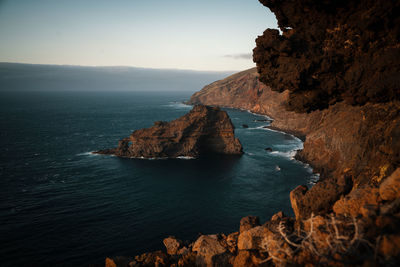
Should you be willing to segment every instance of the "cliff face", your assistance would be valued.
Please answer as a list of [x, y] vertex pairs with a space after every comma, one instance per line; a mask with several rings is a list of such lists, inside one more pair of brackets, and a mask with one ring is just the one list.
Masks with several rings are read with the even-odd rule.
[[352, 175], [356, 185], [369, 183], [372, 176], [376, 180], [380, 180], [386, 175], [390, 174], [399, 163], [400, 138], [400, 101], [394, 101], [383, 104], [375, 104], [369, 103], [363, 106], [353, 106], [342, 103], [336, 103], [325, 110], [306, 113], [298, 113], [286, 110], [286, 104], [290, 94], [287, 90], [281, 93], [274, 91], [268, 86], [257, 81], [258, 75], [255, 68], [236, 74], [206, 86], [200, 91], [194, 94], [189, 101], [192, 104], [200, 103], [211, 105], [247, 109], [253, 112], [267, 115], [273, 118], [272, 126], [290, 132], [306, 137], [303, 150], [299, 153], [297, 157], [312, 164], [316, 170], [321, 173], [323, 178], [330, 176]]
[[[288, 218], [280, 211], [262, 225], [252, 216], [243, 218], [240, 223], [240, 231], [226, 235], [202, 235], [194, 242], [186, 244], [172, 237], [163, 240], [168, 253], [156, 252], [137, 256], [126, 263], [135, 266], [160, 265], [195, 266], [399, 266], [400, 260], [400, 148], [399, 36], [400, 38], [399, 1], [376, 1], [368, 0], [340, 1], [294, 0], [259, 0], [276, 14], [282, 35], [276, 30], [267, 29], [262, 36], [257, 38], [253, 56], [256, 63], [260, 81], [270, 86], [260, 83], [255, 69], [247, 70], [211, 84], [192, 96], [190, 103], [240, 108], [271, 116], [274, 120], [272, 126], [305, 136], [304, 149], [298, 153], [298, 158], [311, 163], [316, 170], [322, 174], [322, 179], [309, 190], [301, 184], [289, 194], [295, 218]], [[108, 258], [109, 266], [115, 266], [115, 260]]]
[[268, 29], [257, 38], [253, 56], [260, 74], [260, 80], [278, 92], [288, 91], [288, 96], [284, 101], [287, 108], [299, 112], [309, 112], [305, 120], [311, 122], [306, 129], [307, 140], [303, 151], [299, 154], [299, 158], [309, 161], [327, 176], [339, 177], [344, 175], [352, 177], [355, 186], [378, 183], [398, 166], [400, 162], [399, 123], [400, 71], [400, 18], [398, 14], [400, 10], [400, 1], [376, 1], [366, 0], [344, 1], [324, 1], [302, 0], [293, 1], [271, 0], [259, 0], [275, 14], [282, 34], [278, 30]]
[[202, 105], [196, 105], [189, 113], [171, 122], [155, 122], [153, 127], [145, 129], [136, 130], [127, 138], [120, 140], [117, 148], [98, 151], [97, 154], [112, 154], [120, 157], [139, 158], [166, 158], [189, 157], [197, 157], [201, 155], [212, 153], [238, 155], [242, 154], [242, 147], [240, 142], [234, 135], [234, 127], [229, 117], [226, 112], [214, 107], [209, 107]]

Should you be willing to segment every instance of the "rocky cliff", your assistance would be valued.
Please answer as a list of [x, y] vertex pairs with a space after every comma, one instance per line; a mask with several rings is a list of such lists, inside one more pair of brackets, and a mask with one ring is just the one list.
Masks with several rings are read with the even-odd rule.
[[[399, 85], [400, 39], [399, 1], [383, 1], [361, 0], [348, 1], [284, 0], [259, 0], [276, 14], [282, 35], [278, 30], [268, 29], [257, 39], [253, 57], [257, 65], [257, 72], [253, 69], [239, 73], [207, 86], [193, 96], [189, 102], [246, 109], [273, 117], [272, 126], [305, 136], [304, 148], [297, 157], [312, 164], [321, 175], [321, 180], [310, 189], [300, 185], [289, 194], [295, 217], [290, 218], [279, 212], [261, 226], [257, 218], [246, 217], [241, 220], [239, 231], [228, 235], [202, 235], [195, 242], [185, 243], [173, 238], [164, 240], [167, 252], [147, 253], [126, 261], [126, 265], [141, 266], [151, 265], [186, 266], [400, 266], [400, 158], [400, 96]], [[108, 259], [109, 266], [115, 266], [115, 259]]]
[[260, 74], [260, 80], [266, 84], [270, 85], [273, 90], [280, 91], [289, 90], [288, 108], [297, 111], [308, 111], [326, 108], [331, 105], [343, 101], [352, 105], [363, 105], [367, 103], [385, 103], [389, 101], [400, 99], [399, 89], [400, 79], [399, 75], [400, 65], [399, 59], [400, 5], [399, 1], [354, 0], [350, 1], [332, 1], [298, 0], [294, 1], [276, 0], [259, 0], [275, 14], [282, 34], [276, 29], [268, 29], [256, 39], [256, 46], [253, 56]]
[[117, 148], [103, 150], [94, 152], [98, 154], [112, 154], [120, 157], [137, 158], [166, 158], [189, 157], [196, 157], [210, 153], [238, 155], [242, 154], [242, 147], [240, 142], [234, 135], [234, 127], [227, 113], [215, 107], [210, 107], [202, 105], [196, 105], [189, 113], [171, 122], [167, 122], [157, 121], [151, 128], [136, 130], [130, 136], [119, 141]]
[[200, 103], [211, 105], [246, 109], [256, 113], [268, 115], [273, 119], [272, 126], [301, 136], [306, 136], [303, 150], [298, 154], [298, 158], [308, 162], [320, 173], [323, 178], [330, 176], [339, 176], [345, 174], [351, 174], [356, 184], [365, 184], [373, 177], [378, 180], [391, 173], [399, 163], [400, 157], [400, 101], [375, 104], [369, 103], [363, 106], [354, 106], [343, 103], [337, 103], [324, 110], [319, 110], [308, 113], [298, 113], [285, 109], [290, 94], [288, 90], [281, 93], [274, 91], [269, 87], [259, 82], [257, 70], [254, 68], [231, 76], [206, 86], [191, 97], [189, 103], [193, 104]]

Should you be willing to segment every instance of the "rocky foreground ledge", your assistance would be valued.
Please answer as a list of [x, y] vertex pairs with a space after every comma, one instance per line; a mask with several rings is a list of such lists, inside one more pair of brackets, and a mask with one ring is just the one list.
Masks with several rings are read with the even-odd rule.
[[165, 251], [159, 251], [146, 253], [133, 257], [112, 257], [105, 260], [105, 267], [162, 266], [231, 266], [235, 267], [276, 266], [398, 266], [400, 258], [400, 235], [398, 231], [398, 226], [400, 222], [400, 168], [383, 181], [380, 186], [367, 186], [354, 190], [346, 196], [335, 202], [332, 212], [321, 215], [310, 213], [302, 203], [305, 186], [300, 186], [292, 191], [290, 195], [292, 206], [295, 213], [295, 218], [287, 217], [281, 212], [277, 213], [268, 221], [261, 226], [258, 217], [248, 216], [241, 219], [239, 231], [227, 235], [223, 234], [201, 235], [193, 242], [183, 242], [173, 237], [164, 238]]
[[189, 113], [177, 119], [170, 122], [158, 121], [151, 127], [134, 131], [130, 136], [119, 141], [117, 148], [101, 150], [93, 153], [100, 154], [109, 154], [129, 158], [164, 158], [197, 157], [208, 154], [220, 154], [239, 155], [243, 154], [241, 142], [234, 136], [234, 127], [227, 113], [215, 107], [211, 107], [203, 105], [196, 105]]

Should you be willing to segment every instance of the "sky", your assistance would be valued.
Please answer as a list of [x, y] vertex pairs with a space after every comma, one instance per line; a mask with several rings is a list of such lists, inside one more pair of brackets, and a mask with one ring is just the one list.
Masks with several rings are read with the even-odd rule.
[[255, 38], [267, 28], [277, 28], [276, 17], [256, 0], [0, 0], [0, 62], [96, 66], [132, 66], [136, 67], [203, 70], [243, 70], [255, 66], [251, 58], [252, 50], [255, 46]]

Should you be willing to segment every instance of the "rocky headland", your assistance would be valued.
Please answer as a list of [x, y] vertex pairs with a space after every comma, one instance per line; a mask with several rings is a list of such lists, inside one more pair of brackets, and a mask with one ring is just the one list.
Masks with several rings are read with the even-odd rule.
[[152, 127], [134, 131], [130, 136], [119, 141], [116, 148], [101, 150], [93, 153], [115, 155], [119, 157], [134, 158], [162, 158], [197, 157], [208, 154], [217, 154], [242, 155], [242, 146], [239, 140], [234, 136], [234, 127], [227, 113], [221, 110], [217, 107], [210, 107], [203, 105], [195, 105], [191, 111], [183, 116], [170, 122], [156, 121]]
[[274, 120], [271, 126], [305, 137], [304, 149], [298, 153], [297, 158], [309, 163], [321, 174], [321, 179], [310, 189], [300, 184], [289, 195], [295, 216], [290, 218], [278, 211], [270, 220], [264, 223], [251, 216], [241, 219], [239, 231], [229, 234], [201, 235], [193, 242], [184, 242], [172, 237], [164, 240], [166, 251], [148, 253], [131, 258], [107, 258], [106, 266], [306, 266], [398, 266], [400, 262], [400, 127], [400, 91], [399, 87], [400, 41], [400, 2], [360, 0], [351, 1], [259, 0], [275, 13], [282, 35], [278, 30], [268, 29], [257, 38], [253, 56], [258, 68], [248, 70], [210, 84], [191, 97], [190, 103], [239, 108], [270, 116]]
[[371, 176], [378, 180], [394, 171], [399, 162], [400, 156], [400, 101], [395, 100], [387, 103], [374, 104], [370, 103], [362, 106], [353, 106], [342, 102], [334, 104], [323, 110], [317, 110], [306, 113], [298, 113], [294, 111], [288, 111], [286, 107], [290, 92], [286, 90], [281, 93], [258, 81], [259, 75], [256, 68], [252, 68], [206, 86], [190, 98], [189, 104], [203, 104], [215, 106], [245, 109], [255, 113], [267, 115], [273, 119], [271, 127], [294, 134], [305, 140], [304, 149], [297, 154], [297, 158], [309, 163], [314, 167], [315, 171], [321, 173], [322, 179], [331, 176], [338, 176], [351, 172], [356, 183], [361, 185], [367, 183]]

